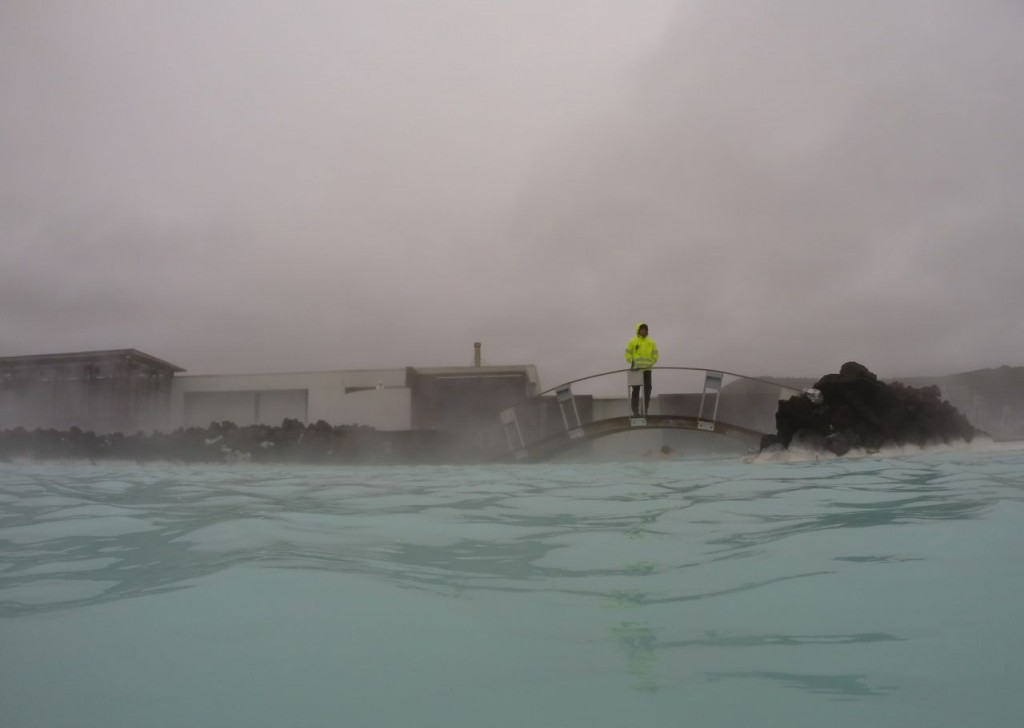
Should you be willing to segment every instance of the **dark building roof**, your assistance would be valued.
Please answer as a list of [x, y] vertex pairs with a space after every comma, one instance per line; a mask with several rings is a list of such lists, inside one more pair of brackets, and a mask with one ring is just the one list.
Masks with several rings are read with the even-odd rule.
[[126, 359], [175, 372], [185, 372], [183, 368], [135, 349], [108, 350], [5, 357], [0, 357], [0, 367], [35, 366], [55, 364], [86, 363], [102, 360]]

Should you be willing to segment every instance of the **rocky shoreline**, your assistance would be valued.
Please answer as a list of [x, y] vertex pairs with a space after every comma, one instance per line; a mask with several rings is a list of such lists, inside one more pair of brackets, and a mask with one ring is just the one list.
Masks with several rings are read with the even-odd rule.
[[22, 428], [0, 431], [0, 460], [23, 458], [35, 460], [60, 460], [204, 463], [292, 463], [375, 464], [430, 463], [445, 458], [451, 445], [442, 434], [434, 431], [406, 431], [386, 432], [363, 426], [333, 426], [323, 420], [307, 425], [295, 420], [285, 419], [280, 427], [257, 425], [240, 427], [231, 422], [214, 422], [205, 428], [182, 428], [170, 433], [98, 434], [73, 427], [69, 430], [42, 429], [26, 430]]
[[865, 366], [856, 362], [846, 362], [837, 373], [826, 375], [801, 394], [780, 401], [776, 415], [777, 434], [764, 435], [760, 451], [788, 449], [792, 446], [844, 455], [853, 449], [874, 452], [884, 447], [913, 445], [921, 447], [958, 441], [971, 442], [975, 437], [988, 434], [975, 428], [962, 413], [942, 398], [938, 386], [912, 387], [896, 382], [889, 384], [881, 381]]

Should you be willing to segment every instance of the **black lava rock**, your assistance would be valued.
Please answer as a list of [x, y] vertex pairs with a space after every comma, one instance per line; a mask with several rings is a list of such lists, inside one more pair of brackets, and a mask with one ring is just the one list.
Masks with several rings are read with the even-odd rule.
[[123, 460], [141, 463], [156, 461], [188, 463], [229, 463], [248, 462], [279, 463], [416, 463], [441, 461], [451, 447], [443, 433], [423, 430], [382, 432], [370, 427], [354, 425], [333, 426], [323, 420], [307, 425], [292, 419], [285, 419], [279, 427], [264, 425], [238, 426], [231, 422], [212, 422], [207, 428], [191, 427], [168, 432], [96, 434], [73, 427], [66, 431], [51, 429], [26, 430], [22, 428], [0, 431], [0, 462], [22, 457], [37, 460]]
[[837, 373], [825, 375], [803, 394], [780, 400], [776, 416], [777, 435], [763, 437], [762, 450], [774, 446], [789, 447], [793, 444], [812, 450], [826, 450], [837, 455], [845, 455], [852, 449], [862, 449], [871, 452], [886, 446], [914, 445], [924, 446], [961, 440], [968, 442], [980, 434], [956, 408], [941, 398], [941, 393], [936, 386], [917, 388], [909, 387], [897, 382], [890, 384], [881, 381], [866, 367], [856, 362], [846, 362]]

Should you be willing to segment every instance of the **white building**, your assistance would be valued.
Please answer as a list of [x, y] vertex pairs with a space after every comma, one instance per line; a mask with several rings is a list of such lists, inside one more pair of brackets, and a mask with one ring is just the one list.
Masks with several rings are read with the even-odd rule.
[[171, 386], [168, 429], [180, 427], [205, 427], [214, 421], [230, 421], [239, 426], [262, 424], [279, 427], [284, 419], [294, 419], [307, 424], [322, 420], [332, 425], [363, 425], [386, 431], [418, 429], [471, 429], [482, 422], [497, 424], [499, 410], [539, 392], [537, 369], [532, 365], [429, 368], [373, 369], [271, 374], [175, 375]]
[[77, 428], [99, 432], [173, 431], [181, 427], [207, 427], [213, 422], [229, 421], [239, 426], [261, 424], [279, 427], [286, 418], [310, 425], [322, 420], [333, 426], [360, 425], [382, 431], [437, 430], [479, 439], [483, 430], [500, 432], [498, 412], [503, 408], [539, 393], [538, 373], [534, 365], [482, 366], [477, 345], [474, 366], [439, 368], [394, 368], [263, 374], [187, 375], [183, 368], [133, 349], [9, 357], [0, 357], [0, 428]]
[[171, 427], [205, 427], [213, 421], [230, 421], [240, 426], [259, 424], [279, 426], [285, 418], [307, 423], [323, 420], [333, 425], [366, 425], [381, 430], [412, 429], [412, 392], [407, 383], [407, 369], [388, 369], [266, 374], [176, 376], [172, 381], [170, 407]]

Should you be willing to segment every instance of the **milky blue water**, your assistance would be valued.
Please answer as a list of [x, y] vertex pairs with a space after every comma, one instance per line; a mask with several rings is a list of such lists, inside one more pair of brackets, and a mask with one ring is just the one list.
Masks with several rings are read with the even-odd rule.
[[1020, 726], [1024, 716], [1024, 451], [1008, 450], [786, 463], [725, 460], [469, 467], [314, 467], [0, 464], [0, 726], [8, 727], [276, 726], [552, 726]]

